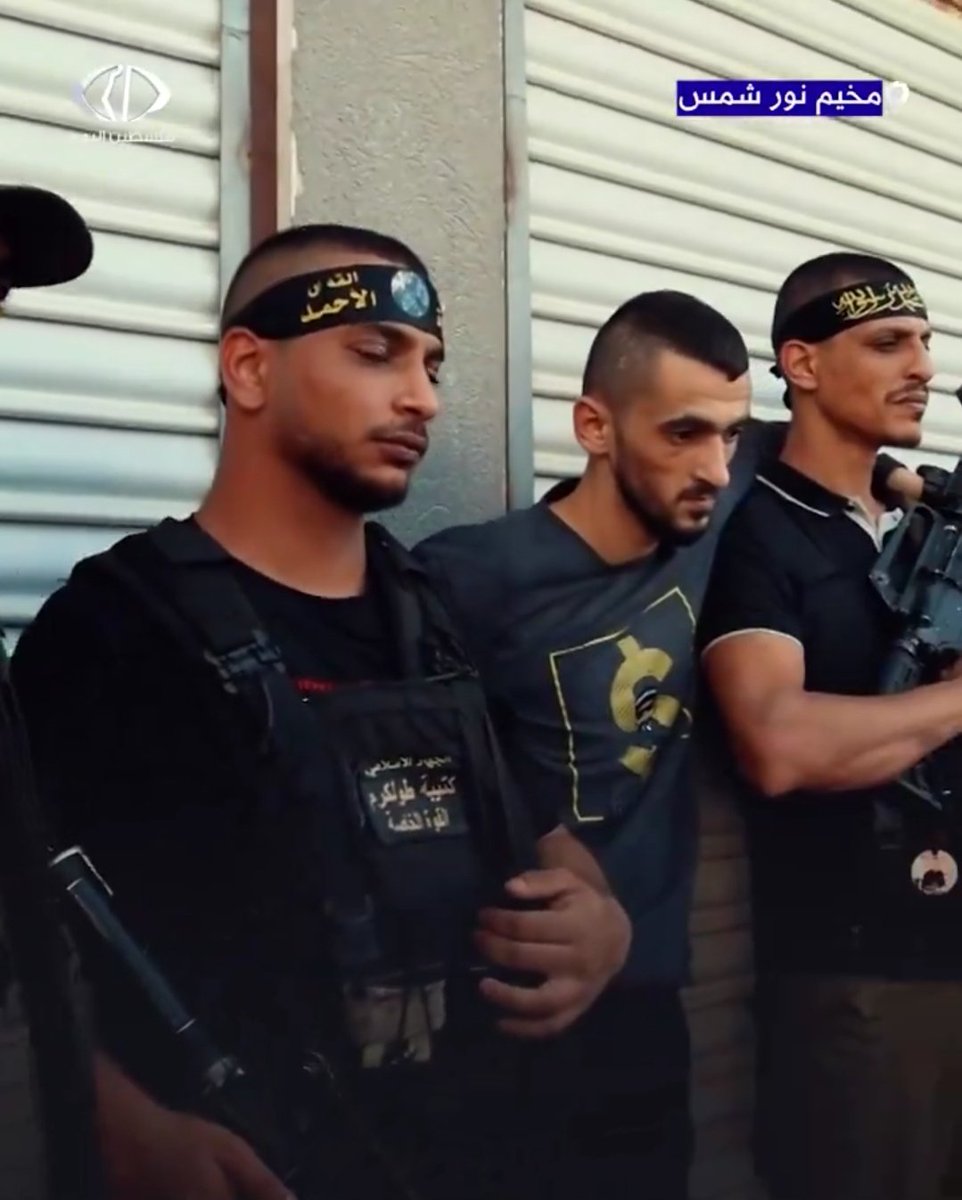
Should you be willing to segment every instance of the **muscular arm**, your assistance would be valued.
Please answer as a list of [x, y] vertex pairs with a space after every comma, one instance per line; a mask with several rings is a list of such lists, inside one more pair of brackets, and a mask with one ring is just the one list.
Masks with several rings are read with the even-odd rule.
[[931, 684], [900, 695], [860, 697], [830, 695], [805, 691], [803, 649], [797, 640], [777, 633], [747, 631], [715, 641], [703, 654], [703, 666], [732, 737], [735, 756], [750, 781], [766, 795], [774, 797], [799, 789], [826, 791], [857, 789], [889, 782], [944, 743], [962, 733], [962, 679]]

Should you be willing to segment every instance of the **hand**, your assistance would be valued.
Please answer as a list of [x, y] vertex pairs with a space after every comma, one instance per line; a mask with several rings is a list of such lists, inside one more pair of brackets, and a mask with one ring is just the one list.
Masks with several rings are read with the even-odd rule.
[[959, 680], [962, 676], [962, 656], [959, 656], [952, 662], [944, 666], [940, 673], [941, 680], [946, 681]]
[[105, 1058], [97, 1062], [98, 1113], [109, 1200], [294, 1200], [286, 1188], [262, 1163], [245, 1142], [223, 1128], [195, 1116], [169, 1111], [153, 1101]]
[[513, 986], [489, 977], [480, 986], [485, 998], [514, 1015], [498, 1022], [503, 1033], [522, 1038], [555, 1037], [579, 1018], [592, 1004], [625, 963], [631, 939], [630, 920], [615, 898], [596, 889], [566, 868], [529, 871], [506, 884], [508, 893], [519, 901], [544, 901], [547, 907], [532, 911], [487, 909], [480, 912], [476, 944], [486, 959], [505, 968], [544, 976], [544, 982], [535, 987]]
[[924, 481], [921, 476], [905, 467], [897, 466], [887, 477], [885, 483], [886, 488], [899, 503], [900, 507], [905, 508], [921, 500]]
[[265, 1167], [246, 1143], [225, 1129], [196, 1117], [160, 1109], [148, 1133], [113, 1179], [112, 1200], [294, 1200], [284, 1185]]

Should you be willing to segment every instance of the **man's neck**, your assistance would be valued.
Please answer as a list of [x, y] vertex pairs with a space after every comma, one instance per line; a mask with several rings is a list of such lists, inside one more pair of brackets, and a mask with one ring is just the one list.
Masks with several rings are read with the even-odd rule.
[[860, 500], [870, 513], [877, 514], [883, 508], [873, 497], [871, 491], [871, 479], [877, 452], [875, 448], [833, 429], [808, 429], [794, 421], [788, 430], [781, 460], [791, 467], [835, 494]]
[[551, 511], [580, 537], [604, 561], [612, 565], [619, 565], [649, 555], [658, 548], [658, 538], [648, 530], [626, 504], [613, 479], [608, 473], [593, 472], [589, 469], [571, 492], [550, 505]]
[[[272, 477], [259, 466], [257, 473], [234, 471], [222, 463], [212, 486], [195, 517], [202, 528], [234, 557], [262, 574], [286, 586], [313, 595], [334, 598], [355, 596], [363, 593], [366, 577], [364, 518], [339, 507], [307, 483], [276, 471]], [[258, 487], [250, 487], [249, 478], [258, 477]]]

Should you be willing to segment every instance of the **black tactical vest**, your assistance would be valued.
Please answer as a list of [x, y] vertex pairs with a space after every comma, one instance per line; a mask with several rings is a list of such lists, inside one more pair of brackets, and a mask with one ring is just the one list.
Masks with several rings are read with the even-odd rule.
[[261, 945], [283, 946], [296, 958], [305, 986], [329, 987], [332, 975], [347, 1003], [347, 1019], [359, 1047], [378, 1039], [370, 1027], [396, 1017], [403, 1024], [412, 1003], [433, 1007], [438, 983], [485, 969], [475, 958], [471, 936], [482, 903], [505, 903], [503, 884], [511, 875], [535, 865], [534, 840], [522, 809], [513, 797], [478, 678], [420, 567], [384, 529], [372, 523], [366, 527], [369, 574], [376, 584], [402, 673], [393, 681], [341, 686], [334, 692], [303, 697], [233, 572], [226, 552], [193, 523], [167, 520], [144, 535], [129, 537], [78, 570], [105, 572], [133, 593], [189, 655], [202, 656], [218, 681], [246, 752], [256, 754], [271, 786], [261, 812], [266, 844], [280, 845], [273, 874], [263, 874], [245, 899], [252, 911], [262, 909], [273, 929], [260, 925]]

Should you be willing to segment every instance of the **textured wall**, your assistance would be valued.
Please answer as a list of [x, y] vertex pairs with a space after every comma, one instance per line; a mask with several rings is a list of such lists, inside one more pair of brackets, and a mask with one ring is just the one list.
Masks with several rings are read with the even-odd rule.
[[503, 83], [500, 0], [296, 0], [297, 47], [293, 63], [293, 118], [303, 190], [296, 203], [295, 221], [336, 220], [368, 225], [404, 239], [423, 257], [431, 269], [444, 302], [448, 353], [442, 391], [442, 415], [435, 421], [431, 452], [420, 470], [407, 503], [387, 520], [407, 541], [457, 521], [485, 517], [503, 511], [505, 504], [505, 353]]

